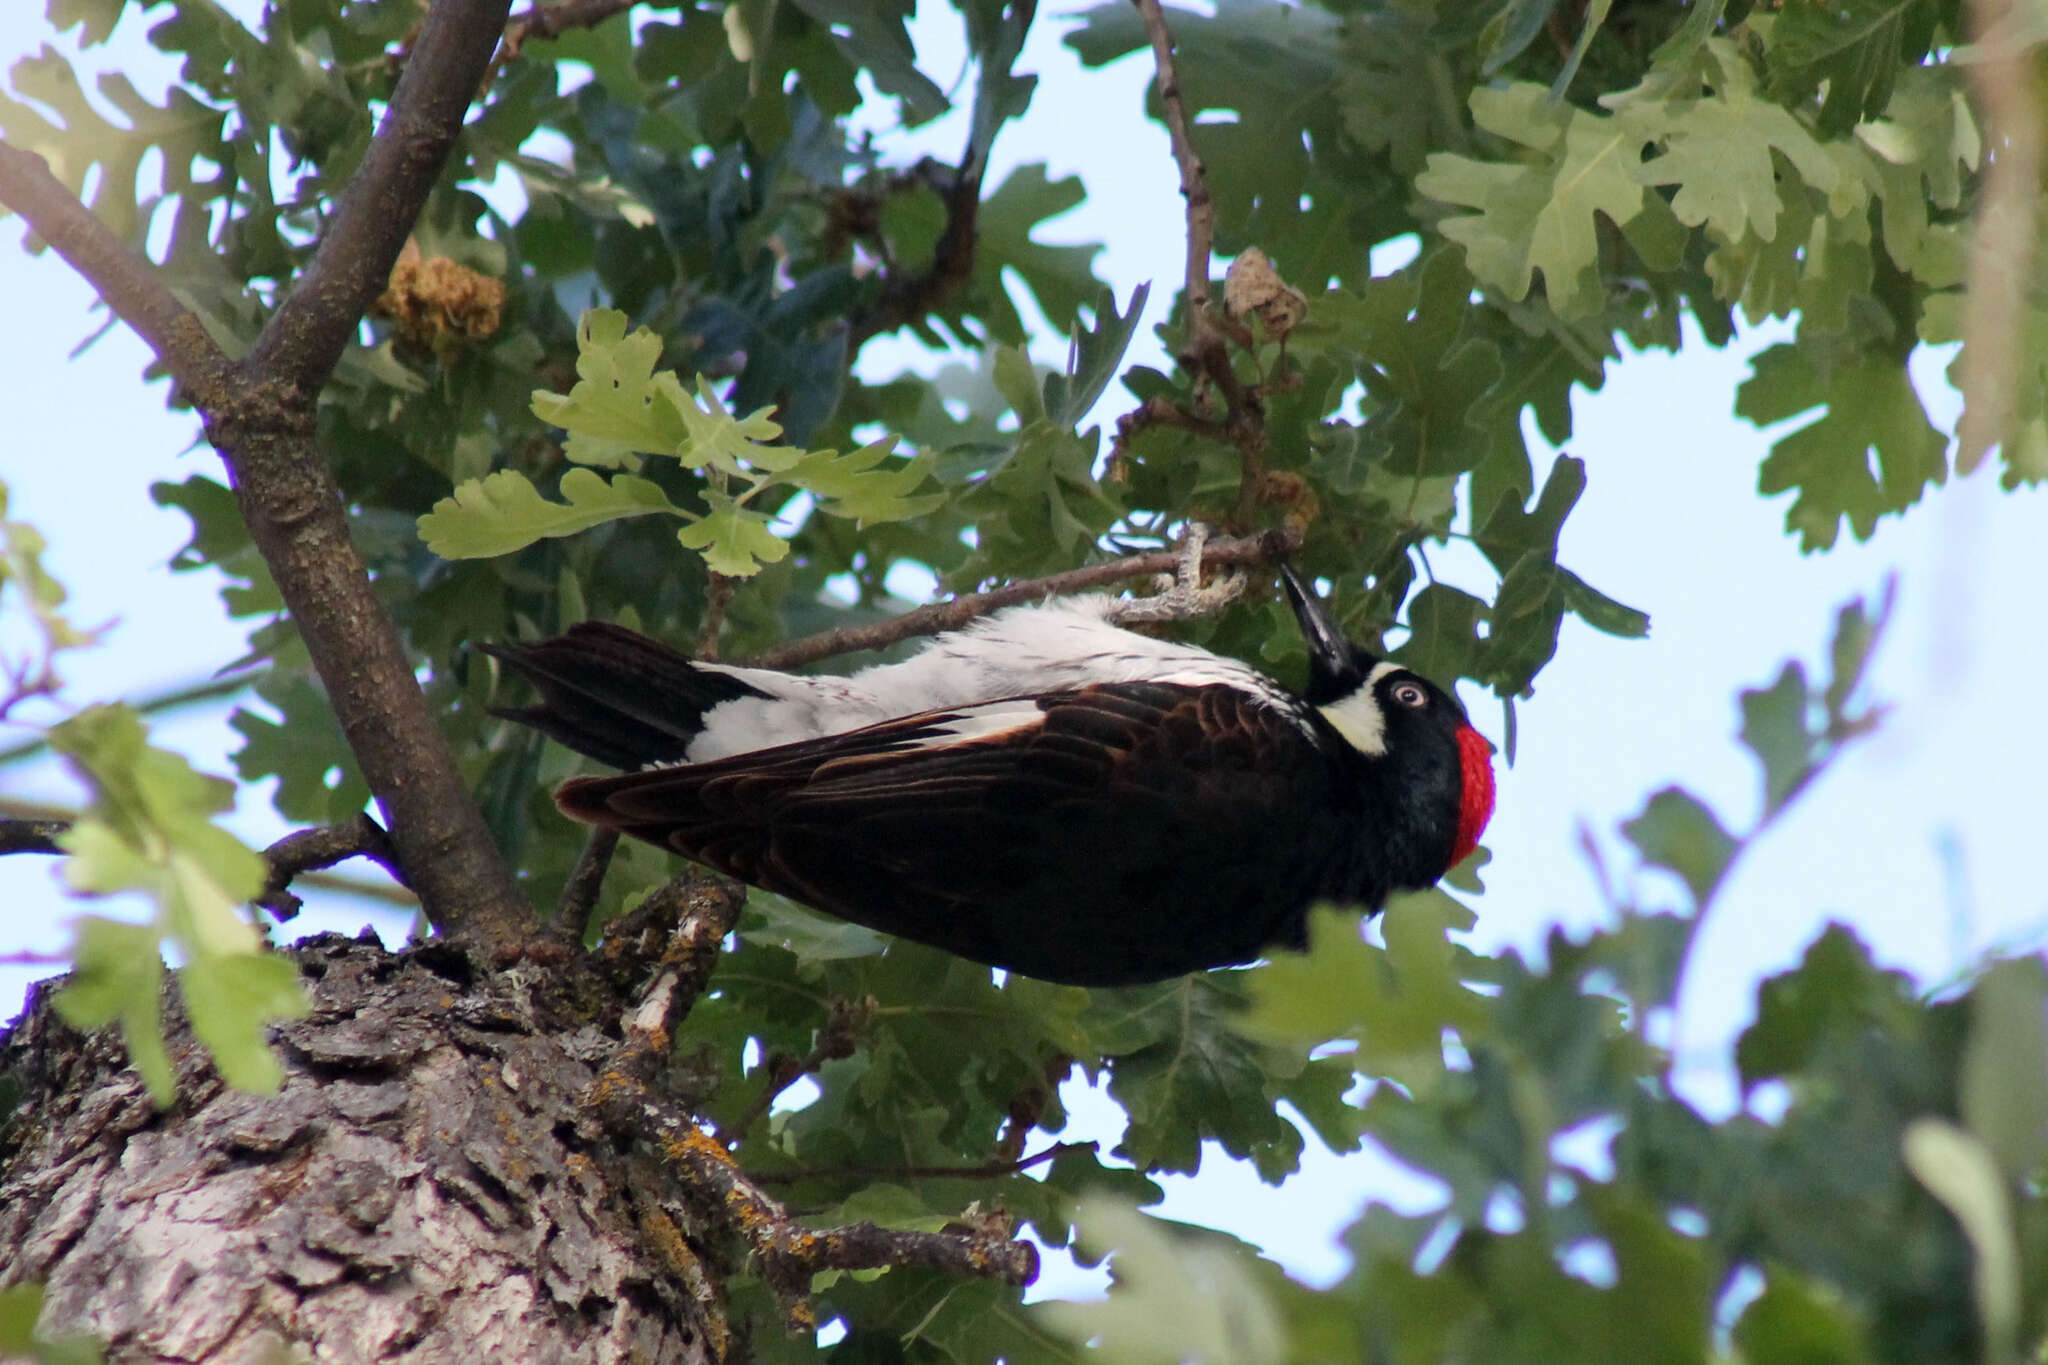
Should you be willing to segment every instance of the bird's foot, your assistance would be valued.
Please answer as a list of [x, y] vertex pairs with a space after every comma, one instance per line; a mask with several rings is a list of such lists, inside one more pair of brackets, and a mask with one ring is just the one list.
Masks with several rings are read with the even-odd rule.
[[1242, 570], [1227, 572], [1206, 588], [1201, 581], [1202, 553], [1211, 529], [1200, 522], [1189, 522], [1180, 543], [1176, 574], [1156, 576], [1154, 595], [1119, 602], [1109, 618], [1113, 624], [1124, 625], [1185, 620], [1219, 611], [1243, 593], [1248, 577]]

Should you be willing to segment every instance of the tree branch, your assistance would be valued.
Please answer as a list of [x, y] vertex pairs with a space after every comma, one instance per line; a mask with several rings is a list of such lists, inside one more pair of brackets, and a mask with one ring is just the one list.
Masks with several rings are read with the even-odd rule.
[[304, 902], [287, 889], [294, 879], [307, 872], [328, 868], [351, 857], [365, 857], [378, 864], [400, 885], [410, 885], [398, 862], [387, 832], [367, 814], [360, 814], [354, 821], [297, 831], [273, 843], [263, 854], [270, 867], [270, 880], [255, 903], [281, 922], [296, 917]]
[[1970, 0], [1971, 33], [1982, 56], [1964, 67], [1986, 123], [1987, 162], [1967, 268], [1967, 287], [1962, 324], [1961, 386], [1967, 401], [1959, 423], [1958, 473], [1972, 473], [1992, 446], [2015, 440], [2019, 373], [2027, 349], [2022, 338], [2037, 253], [2037, 208], [2043, 151], [2043, 104], [2035, 52], [2016, 31], [2019, 8], [2008, 0]]
[[817, 1073], [826, 1062], [851, 1057], [873, 1016], [876, 1001], [871, 996], [854, 1002], [834, 995], [829, 1001], [827, 1019], [810, 1053], [802, 1059], [780, 1050], [769, 1057], [765, 1066], [766, 1079], [755, 1099], [728, 1125], [719, 1126], [715, 1135], [727, 1148], [736, 1148], [747, 1136], [755, 1123], [770, 1110], [775, 1100], [800, 1078]]
[[552, 39], [573, 28], [589, 28], [630, 9], [638, 0], [556, 0], [556, 3], [535, 3], [505, 26], [501, 45], [491, 64], [495, 69], [518, 57], [525, 42], [534, 39]]
[[[1173, 573], [1179, 564], [1179, 551], [1165, 548], [1029, 580], [1014, 582], [994, 590], [957, 596], [949, 601], [927, 605], [875, 624], [843, 627], [790, 641], [757, 654], [745, 662], [752, 667], [786, 669], [848, 652], [878, 648], [911, 638], [959, 628], [977, 617], [1007, 606], [1055, 595], [1101, 588], [1133, 578]], [[1299, 532], [1282, 528], [1259, 536], [1209, 541], [1202, 556], [1204, 564], [1249, 567], [1277, 563], [1300, 549]]]
[[416, 680], [414, 667], [350, 537], [341, 491], [314, 439], [314, 399], [388, 273], [442, 168], [505, 20], [510, 0], [434, 0], [382, 123], [307, 270], [240, 366], [229, 365], [146, 263], [133, 258], [31, 155], [0, 147], [0, 195], [59, 249], [189, 388], [205, 415], [207, 434], [224, 459], [246, 524], [306, 644], [339, 722], [387, 821], [398, 856], [430, 917], [445, 931], [501, 944], [519, 941], [532, 919], [511, 871], [498, 852]]
[[433, 0], [382, 121], [359, 168], [345, 190], [314, 258], [261, 333], [248, 359], [249, 372], [311, 396], [326, 382], [369, 305], [380, 293], [461, 128], [506, 21], [511, 0]]
[[57, 841], [70, 827], [69, 822], [58, 820], [0, 818], [0, 855], [28, 853], [35, 854], [60, 855], [65, 851]]
[[[867, 340], [921, 319], [972, 277], [984, 163], [970, 159], [951, 174], [950, 182], [934, 186], [945, 204], [945, 225], [933, 249], [932, 261], [927, 268], [905, 276], [892, 271], [877, 298], [868, 306], [857, 311], [849, 320], [848, 355], [855, 355]], [[927, 158], [907, 180], [932, 180], [941, 167]]]
[[1240, 531], [1251, 526], [1263, 486], [1268, 446], [1260, 397], [1239, 379], [1226, 344], [1231, 337], [1230, 325], [1212, 307], [1209, 268], [1213, 249], [1215, 212], [1203, 161], [1197, 153], [1174, 58], [1174, 43], [1159, 0], [1133, 0], [1152, 45], [1163, 115], [1180, 175], [1187, 224], [1184, 291], [1186, 342], [1180, 360], [1198, 382], [1213, 383], [1226, 402], [1225, 433], [1239, 450], [1241, 469], [1239, 493], [1231, 524]]
[[41, 156], [0, 142], [0, 202], [16, 212], [96, 291], [112, 312], [146, 341], [191, 401], [202, 407], [223, 399], [235, 377], [235, 364], [216, 346], [196, 317], [177, 301], [149, 261], [127, 248], [68, 188], [55, 178]]
[[[293, 919], [303, 906], [302, 899], [286, 890], [293, 882], [351, 857], [364, 856], [381, 865], [400, 885], [407, 885], [384, 829], [366, 814], [351, 822], [296, 831], [271, 844], [262, 854], [270, 870], [266, 888], [253, 902], [280, 921]], [[71, 817], [0, 817], [0, 856], [22, 853], [61, 855], [67, 852], [57, 840], [76, 823]], [[332, 888], [369, 893], [378, 890], [329, 879], [310, 879]]]
[[1019, 1173], [1071, 1152], [1096, 1152], [1100, 1146], [1094, 1141], [1060, 1142], [1031, 1155], [1008, 1159], [997, 1158], [980, 1164], [960, 1166], [852, 1166], [797, 1168], [762, 1173], [756, 1179], [763, 1184], [791, 1184], [812, 1180], [841, 1180], [878, 1181], [916, 1179], [993, 1179]]
[[560, 896], [554, 926], [556, 938], [581, 948], [588, 933], [589, 919], [620, 837], [616, 829], [608, 827], [593, 827]]

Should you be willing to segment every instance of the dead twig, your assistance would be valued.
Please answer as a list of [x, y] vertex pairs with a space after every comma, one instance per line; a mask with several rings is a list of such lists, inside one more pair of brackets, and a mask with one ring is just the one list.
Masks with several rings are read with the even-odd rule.
[[1071, 1152], [1096, 1152], [1100, 1147], [1095, 1141], [1076, 1141], [1056, 1144], [1031, 1155], [1008, 1160], [993, 1160], [975, 1165], [949, 1166], [849, 1166], [800, 1168], [764, 1173], [756, 1177], [761, 1184], [792, 1184], [810, 1180], [835, 1180], [864, 1181], [918, 1179], [993, 1179], [1020, 1173]]
[[565, 942], [580, 946], [587, 936], [590, 918], [611, 860], [619, 843], [619, 831], [608, 827], [593, 827], [574, 867], [565, 883], [558, 903], [554, 926], [555, 936]]
[[[1154, 52], [1158, 91], [1185, 199], [1186, 251], [1183, 297], [1186, 337], [1179, 360], [1196, 381], [1198, 395], [1203, 385], [1213, 385], [1225, 401], [1224, 433], [1239, 451], [1241, 478], [1231, 526], [1241, 531], [1252, 525], [1264, 481], [1268, 444], [1259, 394], [1240, 381], [1231, 358], [1229, 342], [1249, 349], [1253, 341], [1247, 330], [1214, 307], [1209, 270], [1215, 231], [1215, 206], [1206, 182], [1205, 165], [1197, 152], [1174, 55], [1174, 42], [1159, 0], [1134, 0]], [[1201, 413], [1189, 413], [1192, 420], [1208, 421]]]
[[817, 1073], [826, 1062], [851, 1057], [872, 1018], [876, 1002], [869, 996], [857, 1002], [834, 996], [829, 1002], [827, 1018], [809, 1055], [800, 1058], [791, 1053], [775, 1052], [765, 1061], [765, 1082], [753, 1101], [730, 1124], [719, 1127], [716, 1135], [730, 1150], [743, 1142], [755, 1123], [770, 1110], [775, 1100], [800, 1078]]
[[297, 831], [268, 846], [263, 855], [270, 868], [270, 880], [254, 902], [281, 923], [295, 917], [303, 906], [303, 900], [286, 889], [303, 873], [324, 869], [352, 857], [364, 857], [376, 863], [402, 886], [410, 886], [386, 830], [367, 814], [360, 814], [354, 821]]
[[[379, 894], [383, 889], [338, 879], [309, 876], [352, 857], [366, 857], [380, 866], [402, 887], [409, 885], [385, 830], [366, 814], [353, 821], [295, 831], [262, 852], [270, 872], [265, 888], [252, 902], [281, 922], [294, 918], [303, 907], [302, 899], [287, 889], [297, 880], [315, 881], [325, 887], [363, 894]], [[36, 815], [0, 818], [0, 856], [21, 853], [61, 855], [66, 852], [58, 840], [76, 824], [76, 816]]]
[[[945, 602], [931, 604], [875, 624], [842, 627], [787, 642], [745, 660], [750, 667], [786, 669], [844, 653], [879, 648], [907, 639], [957, 629], [980, 616], [1004, 607], [1066, 593], [1089, 591], [1128, 580], [1175, 572], [1180, 560], [1179, 551], [1171, 548], [1143, 553], [1038, 578], [1014, 582], [986, 592], [963, 594]], [[1204, 549], [1203, 562], [1210, 567], [1253, 567], [1277, 563], [1300, 550], [1299, 532], [1282, 528], [1259, 536], [1211, 540]]]

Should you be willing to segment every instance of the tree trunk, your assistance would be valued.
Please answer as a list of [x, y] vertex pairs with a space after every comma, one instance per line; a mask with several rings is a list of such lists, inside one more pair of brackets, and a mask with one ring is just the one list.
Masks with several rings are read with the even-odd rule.
[[314, 1012], [277, 1032], [287, 1079], [274, 1097], [235, 1092], [217, 1080], [168, 991], [165, 1024], [181, 1090], [171, 1109], [155, 1110], [112, 1030], [84, 1036], [61, 1023], [43, 987], [0, 1049], [0, 1070], [23, 1088], [0, 1133], [0, 1286], [39, 1281], [46, 1287], [43, 1333], [85, 1332], [103, 1341], [112, 1361], [251, 1361], [293, 1355], [329, 1361], [715, 1361], [727, 1356], [724, 1323], [688, 1239], [663, 1209], [635, 1199], [633, 1168], [581, 1109], [582, 1096], [617, 1036], [553, 997], [559, 972], [473, 971], [469, 960], [443, 945], [390, 954], [374, 942], [324, 936], [296, 947]]

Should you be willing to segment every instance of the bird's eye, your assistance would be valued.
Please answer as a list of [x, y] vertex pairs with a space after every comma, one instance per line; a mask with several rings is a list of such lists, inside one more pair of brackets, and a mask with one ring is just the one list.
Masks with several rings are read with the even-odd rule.
[[1427, 693], [1419, 684], [1412, 682], [1406, 682], [1396, 685], [1391, 692], [1392, 699], [1404, 706], [1417, 709], [1425, 707], [1428, 703]]

